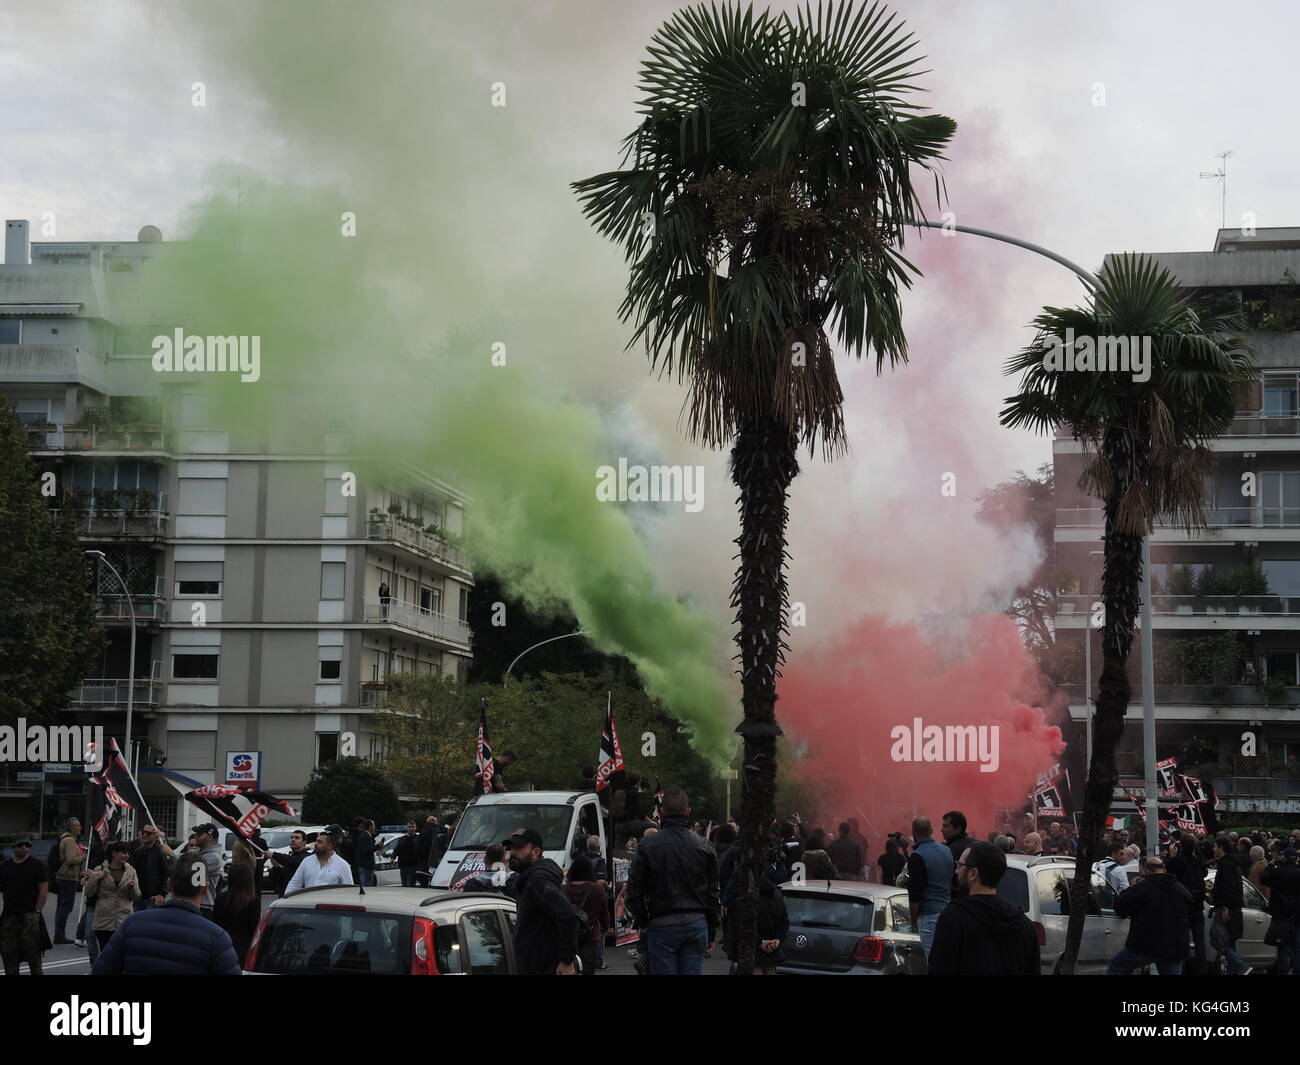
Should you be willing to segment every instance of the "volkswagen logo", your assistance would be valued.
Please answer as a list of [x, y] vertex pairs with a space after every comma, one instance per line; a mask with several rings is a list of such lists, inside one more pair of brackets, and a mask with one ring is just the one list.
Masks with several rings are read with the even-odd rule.
[[801, 934], [797, 934], [794, 940], [794, 944], [796, 948], [803, 949], [807, 947], [809, 943], [808, 936]]

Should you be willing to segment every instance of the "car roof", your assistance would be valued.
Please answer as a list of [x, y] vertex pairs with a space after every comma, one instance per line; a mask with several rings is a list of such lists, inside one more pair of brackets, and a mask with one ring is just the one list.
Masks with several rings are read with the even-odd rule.
[[526, 792], [508, 792], [478, 795], [469, 801], [469, 805], [554, 804], [552, 805], [571, 804], [583, 795], [596, 793], [576, 791], [528, 791]]
[[1034, 867], [1047, 867], [1065, 865], [1073, 867], [1075, 859], [1071, 856], [1057, 855], [1042, 855], [1008, 854], [1006, 858], [1009, 867], [1029, 868]]
[[780, 885], [783, 891], [798, 891], [847, 896], [856, 896], [868, 899], [886, 897], [905, 892], [904, 888], [867, 882], [842, 880], [825, 880], [819, 879], [798, 883], [791, 881]]
[[340, 905], [364, 905], [367, 910], [394, 914], [413, 915], [428, 907], [451, 903], [459, 905], [484, 900], [495, 900], [510, 908], [514, 908], [514, 900], [497, 892], [472, 892], [391, 886], [366, 888], [363, 893], [354, 885], [329, 885], [305, 889], [271, 903], [271, 909], [310, 909], [321, 903]]

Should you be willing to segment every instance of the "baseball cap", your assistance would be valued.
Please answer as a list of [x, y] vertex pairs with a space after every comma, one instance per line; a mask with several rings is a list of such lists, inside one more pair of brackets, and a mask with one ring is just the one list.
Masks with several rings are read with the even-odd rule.
[[1283, 849], [1282, 854], [1284, 858], [1296, 858], [1298, 853], [1296, 849], [1292, 847], [1287, 847]]
[[342, 826], [338, 824], [330, 824], [324, 830], [325, 834], [332, 836], [341, 836], [344, 834], [344, 830]]
[[525, 828], [517, 831], [504, 841], [502, 845], [508, 847], [513, 848], [531, 844], [545, 850], [543, 838], [539, 832], [530, 828]]
[[30, 847], [32, 843], [30, 837], [26, 834], [18, 834], [12, 842], [13, 847], [25, 846]]
[[210, 822], [195, 826], [193, 830], [193, 834], [207, 834], [215, 840], [219, 837], [219, 830], [215, 824]]

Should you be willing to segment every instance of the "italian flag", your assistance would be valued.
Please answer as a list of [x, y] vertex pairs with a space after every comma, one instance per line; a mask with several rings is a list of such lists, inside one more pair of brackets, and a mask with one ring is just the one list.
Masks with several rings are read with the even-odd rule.
[[1107, 818], [1106, 823], [1106, 827], [1113, 830], [1121, 830], [1130, 828], [1129, 822], [1130, 818], [1126, 816], [1120, 817], [1112, 817]]

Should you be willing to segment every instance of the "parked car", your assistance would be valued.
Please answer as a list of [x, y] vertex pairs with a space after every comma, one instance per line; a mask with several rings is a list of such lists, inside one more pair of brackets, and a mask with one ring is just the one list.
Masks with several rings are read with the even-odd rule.
[[778, 974], [925, 975], [927, 967], [919, 935], [912, 926], [906, 890], [890, 885], [838, 880], [798, 884], [792, 882], [781, 885], [790, 926], [781, 946], [785, 961], [777, 967]]
[[470, 801], [457, 823], [454, 835], [433, 876], [433, 888], [450, 888], [482, 870], [485, 848], [494, 843], [500, 843], [521, 828], [532, 828], [542, 833], [545, 857], [554, 860], [566, 875], [573, 856], [585, 852], [587, 838], [593, 834], [600, 839], [602, 852], [605, 848], [605, 828], [598, 796], [592, 792], [531, 791], [480, 795]]
[[333, 885], [303, 890], [273, 903], [266, 909], [248, 953], [244, 973], [258, 975], [511, 975], [517, 972], [513, 949], [515, 901], [499, 894], [440, 891], [395, 887], [373, 887], [363, 890], [350, 886]]
[[[1254, 885], [1243, 877], [1243, 934], [1236, 946], [1237, 952], [1247, 964], [1262, 972], [1276, 962], [1277, 948], [1263, 943], [1271, 919], [1267, 912], [1268, 902]], [[1216, 950], [1207, 947], [1207, 958], [1212, 964], [1216, 959]], [[1216, 869], [1212, 866], [1207, 871], [1207, 879], [1212, 882], [1215, 878]], [[1207, 936], [1213, 909], [1207, 905]], [[1226, 958], [1221, 968], [1226, 972]]]

